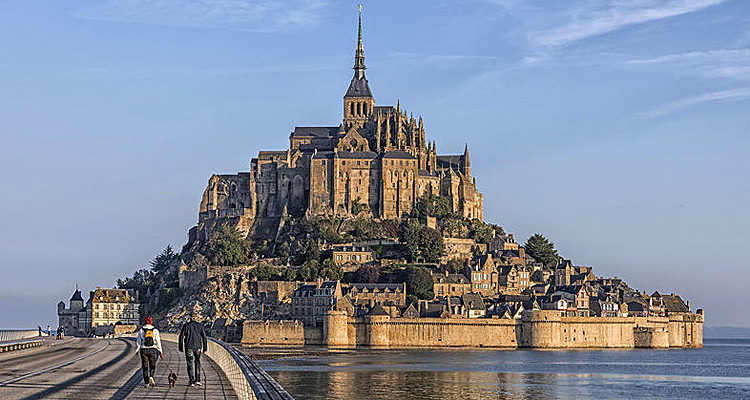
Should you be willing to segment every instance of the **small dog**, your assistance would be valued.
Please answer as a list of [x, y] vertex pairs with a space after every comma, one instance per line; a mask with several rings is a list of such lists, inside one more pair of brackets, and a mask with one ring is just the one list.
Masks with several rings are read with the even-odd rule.
[[170, 371], [168, 377], [169, 386], [171, 387], [175, 387], [177, 379], [177, 375], [170, 369]]

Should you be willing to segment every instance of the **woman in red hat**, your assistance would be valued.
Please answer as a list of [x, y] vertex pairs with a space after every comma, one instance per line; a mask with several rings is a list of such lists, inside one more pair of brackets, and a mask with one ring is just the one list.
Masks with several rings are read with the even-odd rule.
[[144, 320], [145, 324], [139, 331], [136, 340], [136, 354], [140, 353], [144, 383], [144, 387], [155, 386], [154, 375], [157, 360], [162, 354], [162, 350], [159, 332], [152, 324], [154, 320], [148, 315]]

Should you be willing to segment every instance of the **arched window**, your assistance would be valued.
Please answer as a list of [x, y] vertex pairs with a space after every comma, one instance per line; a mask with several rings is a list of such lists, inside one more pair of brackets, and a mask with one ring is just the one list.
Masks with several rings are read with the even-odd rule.
[[355, 111], [355, 107], [354, 103], [350, 103], [350, 115], [354, 115]]
[[367, 114], [367, 103], [364, 103], [363, 106], [363, 111], [366, 116]]
[[362, 105], [361, 103], [357, 103], [357, 115], [361, 115], [362, 111]]

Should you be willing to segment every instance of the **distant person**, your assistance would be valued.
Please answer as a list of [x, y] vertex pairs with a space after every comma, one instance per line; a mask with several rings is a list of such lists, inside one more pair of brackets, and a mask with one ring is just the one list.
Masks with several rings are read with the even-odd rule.
[[66, 327], [62, 326], [58, 328], [58, 333], [60, 337], [61, 340], [64, 339], [65, 332], [65, 328]]
[[47, 332], [48, 336], [52, 336], [51, 326], [49, 325], [47, 325]]
[[188, 322], [184, 324], [180, 332], [178, 342], [178, 349], [180, 352], [184, 351], [186, 356], [188, 379], [189, 377], [189, 386], [202, 386], [200, 379], [201, 373], [201, 367], [200, 362], [201, 352], [207, 352], [207, 340], [203, 325], [196, 321], [199, 317], [198, 312], [193, 312]]
[[136, 354], [140, 354], [141, 359], [144, 384], [146, 388], [155, 386], [154, 375], [158, 357], [162, 357], [162, 349], [159, 332], [156, 328], [152, 325], [153, 321], [151, 317], [146, 317], [144, 326], [139, 331], [136, 340]]
[[42, 335], [42, 328], [39, 324], [38, 326], [38, 336], [41, 337]]

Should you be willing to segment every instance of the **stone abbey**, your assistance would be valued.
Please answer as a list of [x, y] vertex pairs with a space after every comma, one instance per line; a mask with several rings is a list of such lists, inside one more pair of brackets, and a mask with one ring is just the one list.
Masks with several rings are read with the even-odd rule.
[[290, 136], [289, 149], [282, 151], [261, 151], [250, 163], [250, 170], [233, 175], [212, 175], [203, 196], [198, 221], [202, 226], [229, 219], [238, 230], [248, 234], [270, 228], [284, 215], [350, 215], [361, 209], [368, 210], [374, 218], [395, 219], [408, 214], [420, 196], [430, 193], [448, 198], [453, 211], [467, 218], [483, 219], [483, 199], [471, 174], [471, 164], [467, 145], [461, 155], [438, 155], [434, 140], [428, 143], [422, 118], [415, 119], [399, 105], [377, 105], [366, 77], [361, 12], [353, 76], [343, 99], [343, 120], [338, 126], [322, 127], [296, 127]]

